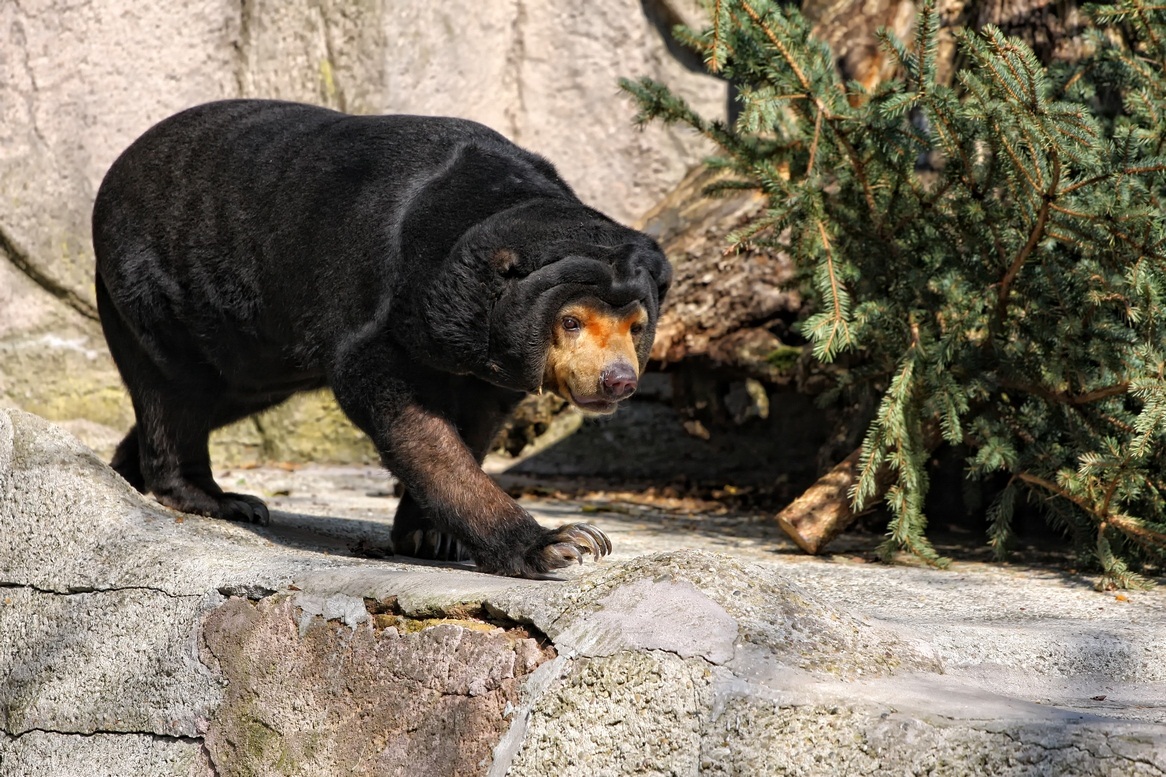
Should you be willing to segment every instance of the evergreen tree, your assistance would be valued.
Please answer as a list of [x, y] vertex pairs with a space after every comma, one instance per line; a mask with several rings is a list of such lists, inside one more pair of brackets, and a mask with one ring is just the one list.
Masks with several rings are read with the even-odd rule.
[[[843, 372], [835, 392], [877, 391], [882, 396], [863, 443], [860, 476], [851, 495], [857, 510], [883, 497], [891, 515], [883, 556], [904, 548], [938, 566], [945, 563], [925, 537], [926, 462], [938, 441], [966, 446], [968, 479], [1001, 478], [1006, 482], [988, 509], [990, 545], [1004, 556], [1018, 499], [1029, 498], [1103, 570], [1104, 585], [1145, 585], [1144, 573], [1166, 560], [1166, 243], [1166, 75], [1166, 6], [1131, 0], [1089, 11], [1095, 25], [1088, 59], [1049, 72], [1024, 45], [992, 28], [959, 36], [968, 63], [950, 87], [936, 82], [937, 16], [934, 0], [923, 4], [911, 46], [882, 31], [882, 42], [897, 60], [900, 76], [871, 90], [840, 80], [829, 48], [814, 39], [801, 15], [770, 0], [707, 0], [712, 27], [701, 32], [680, 28], [676, 35], [703, 53], [707, 67], [739, 85], [741, 114], [733, 126], [703, 119], [665, 86], [647, 79], [621, 84], [639, 102], [639, 121], [684, 122], [716, 143], [721, 153], [706, 163], [727, 173], [709, 192], [746, 188], [764, 192], [768, 209], [727, 241], [773, 242], [794, 255], [815, 310], [802, 325], [816, 357], [826, 362], [852, 352], [856, 366]], [[1106, 35], [1107, 26], [1123, 24], [1125, 36]]]

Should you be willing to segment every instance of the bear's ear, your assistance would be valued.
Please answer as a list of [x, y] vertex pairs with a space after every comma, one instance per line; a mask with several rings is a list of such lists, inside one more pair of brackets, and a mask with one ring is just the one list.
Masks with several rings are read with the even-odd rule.
[[661, 304], [671, 285], [672, 279], [672, 268], [666, 257], [652, 240], [649, 244], [637, 243], [626, 245], [618, 249], [619, 257], [613, 264], [616, 268], [617, 276], [627, 279], [648, 276], [655, 287], [657, 304]]
[[491, 266], [495, 272], [504, 277], [512, 277], [517, 274], [517, 271], [520, 260], [520, 255], [512, 249], [506, 248], [496, 248], [489, 253], [489, 261]]
[[673, 278], [672, 266], [663, 253], [657, 249], [658, 262], [655, 266], [653, 274], [656, 281], [657, 291], [657, 302], [662, 305], [665, 297], [671, 286]]

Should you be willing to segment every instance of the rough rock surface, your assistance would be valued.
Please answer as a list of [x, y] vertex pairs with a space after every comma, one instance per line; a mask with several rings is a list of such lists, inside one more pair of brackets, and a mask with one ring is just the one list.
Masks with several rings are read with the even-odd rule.
[[[216, 775], [474, 774], [479, 775], [849, 774], [1160, 775], [1166, 772], [1166, 599], [1160, 591], [1131, 594], [1123, 602], [1051, 576], [972, 568], [948, 572], [784, 559], [745, 542], [737, 557], [679, 546], [703, 544], [697, 534], [639, 529], [652, 516], [612, 516], [606, 524], [618, 548], [612, 562], [572, 570], [559, 581], [522, 581], [479, 575], [468, 568], [354, 558], [349, 546], [384, 542], [389, 500], [360, 491], [368, 481], [350, 473], [330, 519], [286, 511], [305, 504], [284, 487], [274, 499], [274, 526], [260, 529], [174, 513], [138, 496], [75, 439], [31, 414], [0, 412], [0, 776], [89, 774]], [[643, 533], [660, 552], [640, 556], [633, 536]], [[534, 505], [548, 523], [569, 516]]]
[[[617, 78], [650, 75], [671, 83], [706, 115], [725, 112], [725, 83], [691, 70], [693, 62], [670, 51], [666, 31], [675, 7], [689, 13], [694, 0], [593, 0], [587, 3], [529, 0], [431, 2], [427, 0], [325, 0], [297, 4], [268, 0], [201, 0], [172, 4], [111, 0], [63, 3], [52, 0], [0, 1], [0, 406], [14, 406], [55, 419], [85, 418], [125, 432], [132, 415], [96, 322], [88, 215], [100, 180], [119, 152], [156, 121], [201, 101], [242, 96], [303, 100], [357, 113], [402, 112], [455, 115], [483, 121], [554, 161], [585, 200], [628, 222], [657, 202], [706, 153], [702, 140], [680, 128], [633, 129], [634, 105], [618, 96]], [[305, 396], [257, 422], [247, 421], [216, 437], [216, 449], [238, 460], [375, 460], [372, 450], [335, 409], [328, 397]]]

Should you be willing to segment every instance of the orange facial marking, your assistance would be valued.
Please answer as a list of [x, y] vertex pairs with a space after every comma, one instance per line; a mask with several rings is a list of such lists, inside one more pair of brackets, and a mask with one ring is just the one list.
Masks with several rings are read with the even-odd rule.
[[[605, 369], [622, 362], [639, 371], [636, 336], [632, 331], [635, 326], [647, 323], [647, 313], [640, 304], [629, 310], [614, 311], [601, 305], [584, 302], [576, 302], [561, 310], [548, 355], [543, 386], [566, 398], [585, 399], [600, 396], [602, 375]], [[576, 321], [579, 327], [569, 330], [564, 328], [561, 323], [568, 318]]]
[[643, 310], [638, 310], [619, 319], [608, 314], [591, 312], [586, 318], [581, 320], [584, 330], [594, 339], [598, 348], [607, 349], [612, 337], [623, 337], [630, 336], [631, 327], [645, 317]]

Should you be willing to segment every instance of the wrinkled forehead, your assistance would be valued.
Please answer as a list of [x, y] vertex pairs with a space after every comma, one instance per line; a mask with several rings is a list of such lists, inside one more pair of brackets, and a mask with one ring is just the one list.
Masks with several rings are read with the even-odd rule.
[[623, 300], [613, 303], [594, 295], [587, 295], [569, 300], [560, 307], [559, 317], [570, 315], [592, 318], [604, 318], [621, 321], [626, 320], [635, 321], [647, 318], [647, 310], [640, 300]]
[[573, 286], [567, 297], [590, 293], [600, 301], [617, 310], [636, 301], [645, 303], [650, 309], [662, 296], [671, 274], [667, 261], [655, 244], [648, 245], [638, 241], [609, 245], [588, 244], [572, 240], [557, 240], [544, 245], [540, 256], [533, 260], [539, 266], [531, 271], [531, 276], [552, 275], [558, 283]]

